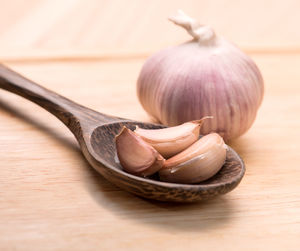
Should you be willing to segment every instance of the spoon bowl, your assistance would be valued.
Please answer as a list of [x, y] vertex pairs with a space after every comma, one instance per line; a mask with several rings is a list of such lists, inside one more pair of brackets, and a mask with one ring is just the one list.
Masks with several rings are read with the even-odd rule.
[[239, 183], [244, 175], [245, 169], [243, 161], [233, 149], [229, 147], [227, 151], [226, 161], [221, 170], [214, 176], [208, 180], [197, 184], [178, 184], [159, 181], [157, 174], [149, 178], [143, 178], [124, 172], [118, 160], [114, 141], [114, 137], [120, 132], [122, 127], [125, 126], [134, 131], [136, 125], [142, 128], [149, 129], [157, 129], [165, 127], [161, 125], [131, 121], [121, 121], [100, 126], [94, 129], [91, 135], [90, 142], [90, 149], [84, 153], [92, 166], [107, 179], [119, 187], [127, 191], [143, 197], [162, 201], [191, 202], [208, 199], [228, 192], [235, 188]]
[[85, 157], [92, 166], [95, 169], [108, 180], [117, 186], [136, 195], [151, 199], [163, 201], [184, 202], [191, 202], [203, 200], [215, 197], [226, 193], [232, 190], [239, 184], [245, 173], [245, 167], [243, 161], [239, 156], [232, 148], [228, 147], [225, 164], [218, 173], [208, 180], [197, 184], [183, 184], [171, 183], [159, 181], [158, 176], [154, 175], [149, 178], [144, 178], [133, 175], [123, 171], [117, 157], [114, 138], [120, 131], [123, 125], [133, 130], [137, 124], [140, 128], [151, 129], [155, 129], [164, 128], [164, 126], [156, 124], [146, 123], [115, 117], [103, 114], [82, 106], [47, 89], [31, 81], [2, 65], [0, 65], [0, 88], [10, 91], [23, 97], [41, 106], [54, 115], [59, 119], [69, 128], [76, 138]]

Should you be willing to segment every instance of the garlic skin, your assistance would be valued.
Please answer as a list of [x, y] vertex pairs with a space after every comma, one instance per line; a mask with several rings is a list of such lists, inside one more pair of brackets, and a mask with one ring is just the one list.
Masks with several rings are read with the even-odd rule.
[[213, 118], [208, 116], [198, 120], [187, 122], [181, 125], [167, 128], [159, 129], [144, 129], [137, 127], [134, 132], [158, 151], [164, 158], [168, 158], [182, 151], [191, 145], [198, 140], [200, 133], [200, 129], [202, 125], [204, 120], [208, 118]]
[[188, 121], [195, 120], [208, 115], [215, 117], [202, 125], [201, 134], [207, 134], [211, 132], [217, 132], [227, 141], [238, 137], [247, 131], [253, 123], [258, 109], [262, 101], [264, 92], [263, 80], [260, 72], [253, 60], [234, 45], [223, 38], [216, 35], [210, 27], [200, 25], [193, 19], [181, 12], [176, 16], [169, 19], [175, 23], [183, 27], [192, 35], [194, 39], [183, 44], [165, 49], [151, 56], [145, 63], [140, 73], [137, 83], [137, 93], [141, 104], [148, 113], [165, 125], [172, 126], [178, 125]]
[[146, 177], [151, 175], [155, 173], [163, 167], [165, 160], [152, 146], [148, 144], [144, 141], [138, 136], [129, 129], [124, 126], [119, 134], [115, 138], [117, 153], [120, 163], [126, 172], [139, 176]]
[[171, 158], [165, 161], [163, 168], [159, 172], [160, 179], [164, 181], [176, 183], [180, 183], [191, 184], [200, 182], [208, 179], [215, 175], [222, 167], [225, 162], [226, 158], [226, 153], [227, 147], [223, 140], [219, 135], [215, 133], [211, 133], [201, 138], [191, 146], [185, 150]]

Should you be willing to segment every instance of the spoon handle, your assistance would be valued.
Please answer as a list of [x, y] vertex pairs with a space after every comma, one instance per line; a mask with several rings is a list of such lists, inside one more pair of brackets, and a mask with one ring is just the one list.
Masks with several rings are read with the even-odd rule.
[[42, 107], [62, 121], [73, 133], [76, 136], [78, 136], [78, 128], [80, 123], [90, 124], [91, 126], [95, 125], [99, 125], [119, 120], [121, 119], [103, 114], [90, 109], [80, 105], [66, 98], [39, 85], [17, 73], [12, 70], [1, 64], [0, 65], [0, 88], [4, 89], [11, 92], [19, 95], [37, 104]]

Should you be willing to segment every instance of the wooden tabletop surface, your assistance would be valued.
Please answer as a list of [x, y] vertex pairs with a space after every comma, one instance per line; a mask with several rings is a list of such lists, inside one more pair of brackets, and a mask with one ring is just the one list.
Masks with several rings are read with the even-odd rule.
[[261, 70], [265, 81], [265, 97], [253, 127], [243, 136], [230, 144], [244, 159], [247, 171], [240, 185], [230, 193], [215, 199], [201, 203], [183, 205], [155, 202], [139, 198], [121, 190], [108, 182], [94, 171], [84, 159], [74, 138], [61, 122], [38, 106], [0, 89], [0, 250], [215, 250], [299, 250], [300, 242], [300, 58], [299, 0], [273, 1], [216, 1], [150, 1], [132, 0], [128, 1], [80, 0], [0, 0], [0, 61], [39, 83], [86, 106], [108, 114], [144, 121], [151, 121], [137, 100], [135, 89], [136, 80], [140, 69], [147, 56], [159, 49], [185, 41], [190, 38], [185, 32], [166, 21], [166, 17], [180, 8], [205, 23], [215, 27], [216, 31], [236, 43], [254, 59]]

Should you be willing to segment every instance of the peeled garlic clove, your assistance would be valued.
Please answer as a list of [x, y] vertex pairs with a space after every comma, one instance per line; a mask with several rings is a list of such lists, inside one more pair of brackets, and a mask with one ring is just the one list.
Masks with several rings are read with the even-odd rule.
[[162, 168], [165, 160], [153, 147], [144, 141], [138, 136], [129, 129], [124, 126], [121, 131], [119, 135], [117, 135], [115, 139], [117, 152], [118, 157], [121, 164], [125, 171], [132, 174], [145, 177], [153, 174]]
[[207, 116], [201, 119], [189, 122], [183, 124], [178, 126], [160, 129], [144, 129], [137, 127], [134, 132], [138, 135], [145, 141], [153, 146], [163, 157], [167, 158], [172, 156], [182, 151], [191, 145], [196, 142], [199, 137], [200, 131], [201, 126], [204, 120], [208, 118], [213, 118], [211, 117]]
[[164, 167], [159, 171], [160, 180], [164, 181], [176, 183], [188, 183], [188, 184], [201, 182], [213, 176], [220, 170], [224, 163], [226, 158], [226, 151], [227, 147], [222, 138], [216, 133], [212, 133], [202, 137], [196, 142], [191, 146], [185, 150], [171, 158], [165, 161]]

